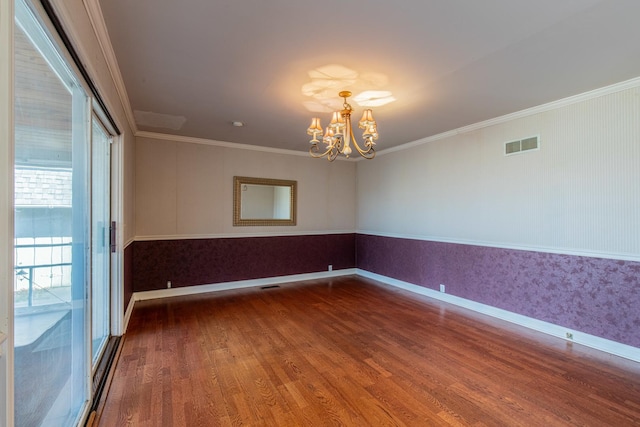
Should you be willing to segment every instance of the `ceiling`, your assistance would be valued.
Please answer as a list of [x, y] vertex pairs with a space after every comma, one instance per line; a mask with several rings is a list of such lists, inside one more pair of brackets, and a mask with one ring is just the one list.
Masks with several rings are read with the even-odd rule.
[[[311, 117], [319, 116], [326, 126], [330, 114], [313, 112], [342, 104], [337, 92], [350, 89], [355, 95], [367, 90], [382, 91], [396, 99], [392, 102], [373, 108], [379, 131], [378, 151], [640, 76], [640, 2], [636, 0], [398, 0], [326, 0], [322, 2], [306, 0], [98, 0], [138, 130], [301, 151], [309, 150], [307, 131]], [[351, 100], [357, 117], [363, 108]], [[243, 121], [244, 127], [233, 127], [232, 121]]]

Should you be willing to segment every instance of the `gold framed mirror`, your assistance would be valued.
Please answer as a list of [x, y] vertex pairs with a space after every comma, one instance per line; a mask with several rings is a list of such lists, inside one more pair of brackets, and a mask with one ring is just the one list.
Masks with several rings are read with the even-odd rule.
[[261, 178], [234, 176], [234, 203], [233, 226], [296, 226], [297, 181]]

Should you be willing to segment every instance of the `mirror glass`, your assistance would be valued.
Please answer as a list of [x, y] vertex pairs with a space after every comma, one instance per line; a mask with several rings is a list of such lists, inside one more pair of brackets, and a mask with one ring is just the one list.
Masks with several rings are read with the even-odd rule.
[[296, 181], [246, 177], [236, 177], [234, 179], [234, 226], [296, 225]]

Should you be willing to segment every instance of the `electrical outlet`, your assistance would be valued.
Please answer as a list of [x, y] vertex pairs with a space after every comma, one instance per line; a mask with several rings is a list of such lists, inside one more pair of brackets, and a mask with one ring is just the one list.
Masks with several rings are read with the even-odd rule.
[[440, 292], [445, 293], [445, 286], [444, 284], [440, 284]]
[[329, 264], [328, 267], [328, 271], [332, 271], [333, 269], [332, 264]]
[[170, 289], [172, 286], [171, 281], [167, 281], [167, 289]]
[[572, 333], [570, 332], [566, 332], [566, 338], [570, 340], [573, 340], [574, 338]]

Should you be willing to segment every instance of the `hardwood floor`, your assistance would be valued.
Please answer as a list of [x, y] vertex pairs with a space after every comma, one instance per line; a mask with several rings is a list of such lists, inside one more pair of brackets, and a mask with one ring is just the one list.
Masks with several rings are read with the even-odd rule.
[[361, 278], [351, 277], [297, 283], [274, 288], [231, 291], [136, 303], [107, 398], [96, 420], [99, 426], [313, 426], [328, 425], [357, 426], [554, 426], [558, 425], [617, 426], [640, 425], [640, 365], [584, 347]]

